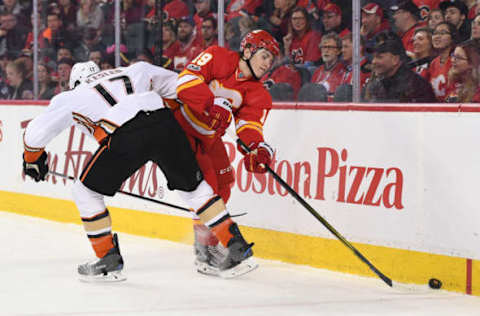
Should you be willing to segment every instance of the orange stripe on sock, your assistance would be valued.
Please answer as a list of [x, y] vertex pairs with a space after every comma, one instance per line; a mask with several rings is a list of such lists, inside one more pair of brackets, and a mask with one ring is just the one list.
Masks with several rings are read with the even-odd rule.
[[112, 234], [110, 233], [111, 234], [98, 238], [89, 238], [90, 241], [95, 252], [97, 257], [100, 258], [104, 257], [107, 253], [108, 251], [114, 247]]
[[227, 219], [214, 227], [210, 229], [215, 235], [223, 246], [227, 247], [228, 243], [233, 236], [230, 232], [229, 229], [230, 225], [234, 222], [230, 219], [232, 218], [227, 218]]

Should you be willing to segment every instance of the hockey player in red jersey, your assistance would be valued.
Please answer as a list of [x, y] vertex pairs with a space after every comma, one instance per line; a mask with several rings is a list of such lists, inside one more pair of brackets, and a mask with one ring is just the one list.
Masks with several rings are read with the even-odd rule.
[[[241, 54], [218, 46], [209, 47], [194, 59], [179, 76], [177, 90], [177, 97], [183, 103], [174, 109], [175, 116], [189, 137], [201, 169], [207, 181], [226, 203], [230, 196], [230, 186], [234, 179], [234, 174], [221, 137], [234, 118], [237, 135], [253, 150], [247, 154], [242, 148], [238, 148], [244, 155], [244, 164], [247, 171], [261, 173], [266, 171], [265, 166], [270, 164], [274, 152], [264, 140], [263, 133], [263, 125], [272, 106], [272, 99], [259, 80], [271, 67], [279, 51], [278, 43], [267, 31], [255, 30], [246, 35], [240, 45]], [[211, 262], [209, 249], [213, 249], [218, 242], [198, 221], [194, 219], [196, 263], [199, 273], [216, 274]]]
[[168, 189], [175, 190], [229, 252], [216, 258], [219, 276], [227, 278], [234, 277], [254, 270], [258, 265], [253, 261], [251, 247], [243, 238], [237, 225], [231, 218], [222, 199], [204, 179], [188, 139], [170, 110], [166, 108], [162, 98], [172, 99], [176, 98], [177, 73], [141, 61], [130, 66], [100, 72], [97, 65], [90, 61], [75, 64], [70, 75], [70, 90], [55, 96], [46, 110], [30, 122], [24, 134], [25, 147], [23, 168], [25, 173], [36, 181], [43, 181], [48, 172], [46, 145], [63, 130], [73, 125], [99, 142], [100, 146], [86, 165], [80, 177], [72, 186], [73, 197], [79, 211], [85, 230], [98, 259], [78, 266], [78, 273], [83, 280], [104, 280], [119, 281], [124, 279], [120, 272], [123, 268], [123, 259], [120, 252], [116, 235], [111, 233], [111, 219], [104, 201], [104, 195], [113, 196], [127, 178], [148, 161], [156, 163], [166, 176]]

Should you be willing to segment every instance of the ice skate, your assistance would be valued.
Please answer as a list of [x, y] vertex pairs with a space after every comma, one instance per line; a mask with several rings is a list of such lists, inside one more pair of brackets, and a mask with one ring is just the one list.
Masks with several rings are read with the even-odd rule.
[[202, 274], [216, 276], [220, 276], [219, 264], [226, 259], [228, 251], [229, 250], [221, 246], [221, 244], [216, 245], [205, 245], [198, 243], [200, 242], [195, 241], [194, 245], [195, 257], [195, 261], [194, 263], [198, 272]]
[[122, 274], [123, 264], [123, 259], [120, 253], [117, 234], [113, 234], [113, 241], [114, 247], [108, 251], [108, 253], [103, 257], [87, 263], [78, 266], [78, 272], [80, 276], [80, 281], [91, 282], [114, 282], [123, 281], [127, 278]]
[[252, 256], [253, 256], [252, 246], [255, 244], [253, 243], [248, 244], [244, 239], [240, 232], [236, 223], [234, 223], [228, 228], [233, 235], [233, 236], [229, 242], [227, 248], [228, 252], [225, 259], [218, 264], [219, 272], [219, 276], [223, 278], [234, 278], [240, 276], [256, 269], [258, 265]]

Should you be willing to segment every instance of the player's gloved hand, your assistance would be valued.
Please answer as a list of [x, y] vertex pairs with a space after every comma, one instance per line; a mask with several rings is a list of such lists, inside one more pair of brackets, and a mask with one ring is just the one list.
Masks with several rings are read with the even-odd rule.
[[23, 169], [24, 173], [32, 178], [37, 182], [46, 180], [45, 179], [45, 177], [49, 170], [48, 166], [46, 162], [47, 158], [47, 156], [46, 152], [43, 152], [38, 159], [34, 162], [26, 162], [24, 157], [23, 164]]
[[273, 158], [273, 150], [268, 144], [264, 142], [259, 143], [254, 143], [249, 146], [251, 150], [250, 152], [245, 154], [244, 159], [244, 165], [247, 170], [251, 172], [258, 173], [266, 173], [266, 166], [269, 166]]
[[211, 106], [206, 110], [210, 120], [209, 123], [209, 127], [215, 130], [228, 128], [233, 116], [231, 103], [227, 99], [220, 97], [216, 97], [212, 106]]

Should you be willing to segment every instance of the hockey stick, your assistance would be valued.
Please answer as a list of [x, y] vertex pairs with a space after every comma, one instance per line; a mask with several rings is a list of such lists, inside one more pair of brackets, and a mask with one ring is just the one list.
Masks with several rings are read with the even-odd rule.
[[[191, 213], [191, 210], [184, 207], [179, 206], [169, 203], [150, 198], [139, 195], [132, 193], [120, 190], [116, 192], [126, 195], [144, 200], [163, 205], [177, 209]], [[54, 176], [57, 176], [66, 179], [73, 180], [77, 180], [73, 177], [58, 173], [54, 171], [49, 171], [48, 173]], [[243, 213], [235, 214], [231, 214], [230, 217], [237, 217], [242, 216], [247, 214], [247, 212], [241, 212]]]
[[[165, 202], [135, 194], [120, 190], [116, 192], [126, 195], [144, 200], [167, 206], [184, 211], [188, 212], [192, 212], [190, 210], [184, 207], [179, 206]], [[58, 173], [54, 171], [49, 171], [49, 174], [60, 177], [66, 179], [73, 180], [77, 180], [73, 177]]]
[[[281, 186], [285, 189], [320, 222], [338, 239], [348, 248], [363, 262], [382, 280], [391, 287], [393, 287], [392, 280], [381, 272], [347, 240], [316, 211], [292, 188], [274, 171], [268, 166], [265, 166], [266, 169]], [[251, 149], [239, 138], [235, 135], [232, 135], [232, 131], [229, 129], [227, 129], [227, 133], [243, 148], [248, 152], [251, 152]]]

